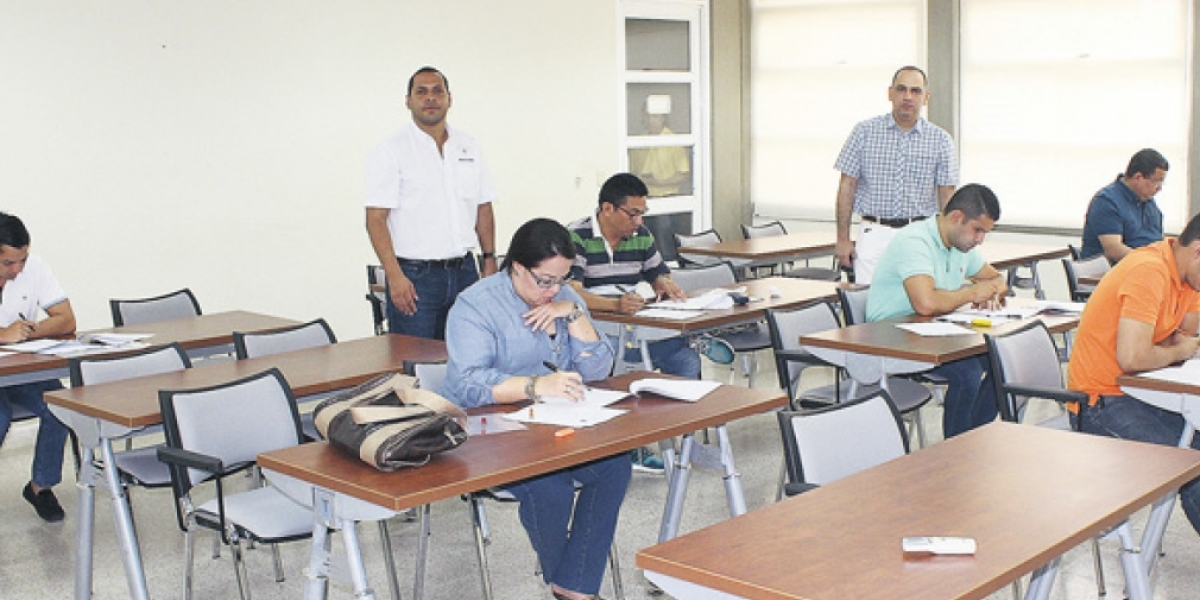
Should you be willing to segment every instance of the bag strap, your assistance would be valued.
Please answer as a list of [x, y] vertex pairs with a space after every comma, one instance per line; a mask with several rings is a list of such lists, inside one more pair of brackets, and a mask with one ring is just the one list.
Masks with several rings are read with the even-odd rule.
[[457, 406], [434, 392], [414, 388], [396, 389], [397, 396], [404, 406], [363, 405], [350, 407], [349, 412], [354, 423], [361, 425], [389, 421], [396, 421], [436, 414], [447, 414], [463, 422], [467, 419], [467, 414]]

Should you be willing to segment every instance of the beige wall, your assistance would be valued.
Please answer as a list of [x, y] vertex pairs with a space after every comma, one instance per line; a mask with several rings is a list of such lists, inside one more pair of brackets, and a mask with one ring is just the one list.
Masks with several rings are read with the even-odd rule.
[[0, 172], [0, 209], [23, 216], [33, 233], [33, 251], [46, 257], [70, 294], [83, 329], [108, 325], [107, 298], [153, 295], [190, 285], [207, 313], [241, 307], [299, 319], [326, 317], [342, 339], [370, 334], [363, 265], [374, 260], [363, 229], [363, 164], [366, 151], [408, 120], [401, 101], [408, 74], [425, 63], [437, 66], [449, 75], [455, 102], [449, 121], [480, 139], [502, 195], [496, 207], [501, 249], [520, 222], [537, 214], [570, 220], [591, 210], [599, 182], [618, 165], [617, 6], [610, 0], [480, 0], [319, 2], [210, 0], [204, 2], [7, 0], [0, 5]]

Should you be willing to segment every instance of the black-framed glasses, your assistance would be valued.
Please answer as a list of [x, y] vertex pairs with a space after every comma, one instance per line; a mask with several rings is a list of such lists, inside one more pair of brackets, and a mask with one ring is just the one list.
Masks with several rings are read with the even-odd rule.
[[636, 220], [637, 219], [644, 218], [645, 214], [645, 211], [630, 210], [623, 206], [619, 206], [618, 209], [632, 219]]
[[572, 278], [572, 274], [568, 273], [561, 277], [541, 276], [537, 274], [531, 269], [526, 269], [537, 287], [541, 289], [548, 289], [566, 284]]

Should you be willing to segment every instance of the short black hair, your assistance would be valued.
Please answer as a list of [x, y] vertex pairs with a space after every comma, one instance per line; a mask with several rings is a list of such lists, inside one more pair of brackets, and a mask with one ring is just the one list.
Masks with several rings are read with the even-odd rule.
[[439, 70], [431, 66], [423, 66], [415, 72], [410, 77], [408, 84], [406, 95], [411, 95], [414, 85], [416, 76], [425, 73], [435, 73], [441, 77], [446, 91], [448, 94], [450, 91], [450, 86], [447, 77]]
[[923, 84], [927, 86], [928, 84], [928, 80], [926, 74], [921, 68], [912, 65], [908, 65], [900, 68], [894, 73], [891, 85], [894, 86], [900, 74], [905, 71], [913, 71], [917, 72], [922, 76]]
[[568, 230], [558, 222], [548, 218], [535, 218], [521, 225], [513, 235], [501, 268], [510, 272], [513, 263], [520, 264], [528, 269], [535, 268], [545, 260], [558, 256], [572, 260], [576, 257], [574, 243]]
[[1200, 239], [1200, 213], [1193, 216], [1179, 236], [1178, 241], [1181, 245], [1186, 246]]
[[1140, 173], [1146, 178], [1152, 177], [1159, 168], [1166, 172], [1170, 169], [1167, 160], [1157, 151], [1153, 149], [1147, 148], [1141, 150], [1134, 154], [1129, 163], [1124, 175], [1131, 178], [1136, 174]]
[[599, 193], [599, 204], [609, 203], [618, 208], [625, 205], [628, 197], [644, 197], [649, 195], [647, 185], [638, 177], [630, 173], [619, 173], [610, 177], [602, 186]]
[[5, 245], [15, 248], [24, 248], [30, 244], [30, 236], [28, 231], [22, 221], [17, 217], [8, 213], [0, 212], [0, 247]]
[[948, 215], [955, 210], [961, 211], [968, 220], [974, 220], [985, 214], [994, 221], [1000, 221], [1000, 206], [996, 194], [986, 186], [979, 184], [968, 184], [958, 189], [943, 209], [943, 214]]

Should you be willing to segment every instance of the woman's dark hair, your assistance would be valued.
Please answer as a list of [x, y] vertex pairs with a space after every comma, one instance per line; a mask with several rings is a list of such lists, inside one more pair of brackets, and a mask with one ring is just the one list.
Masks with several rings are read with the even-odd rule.
[[514, 234], [501, 268], [511, 272], [512, 263], [516, 263], [528, 268], [535, 268], [544, 260], [557, 256], [573, 260], [576, 256], [574, 244], [567, 229], [556, 221], [546, 218], [535, 218], [522, 225]]

